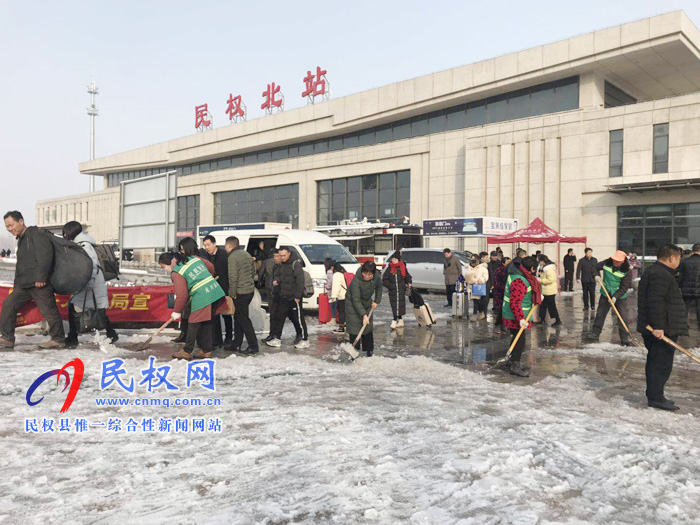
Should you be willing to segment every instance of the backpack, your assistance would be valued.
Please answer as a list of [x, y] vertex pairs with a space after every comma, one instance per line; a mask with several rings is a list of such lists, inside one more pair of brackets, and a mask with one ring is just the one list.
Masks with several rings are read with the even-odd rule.
[[[304, 289], [302, 295], [303, 298], [311, 298], [315, 294], [315, 290], [312, 279], [309, 273], [305, 270], [304, 270], [302, 265], [302, 269], [304, 277]], [[295, 262], [299, 262], [298, 258]]]
[[120, 268], [120, 264], [116, 256], [112, 245], [105, 244], [101, 244], [94, 247], [98, 258], [99, 266], [103, 273], [105, 281], [108, 281], [119, 278]]
[[91, 258], [79, 244], [57, 236], [47, 230], [41, 229], [41, 233], [48, 236], [53, 246], [54, 262], [50, 281], [55, 293], [61, 295], [72, 295], [78, 293], [86, 287], [92, 278], [93, 268], [93, 263]]

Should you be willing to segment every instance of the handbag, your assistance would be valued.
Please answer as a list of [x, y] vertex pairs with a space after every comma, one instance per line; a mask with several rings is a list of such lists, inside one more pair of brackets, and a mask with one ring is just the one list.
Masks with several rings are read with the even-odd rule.
[[82, 311], [80, 314], [79, 323], [80, 333], [87, 333], [96, 330], [104, 329], [104, 326], [96, 308], [97, 307], [94, 290], [91, 290], [93, 299], [93, 303], [94, 309], [87, 310], [86, 308], [87, 290], [84, 298]]
[[220, 315], [234, 315], [235, 313], [235, 307], [234, 303], [233, 298], [228, 295], [224, 297], [226, 304], [226, 310]]
[[487, 293], [486, 286], [486, 284], [473, 284], [472, 287], [472, 296], [484, 297]]

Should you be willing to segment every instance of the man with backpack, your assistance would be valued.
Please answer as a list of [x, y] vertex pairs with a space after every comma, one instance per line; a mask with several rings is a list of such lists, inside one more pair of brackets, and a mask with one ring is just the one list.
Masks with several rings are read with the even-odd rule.
[[[289, 247], [281, 246], [278, 251], [281, 263], [279, 267], [274, 285], [279, 288], [279, 306], [276, 311], [273, 319], [271, 315], [271, 334], [281, 334], [286, 318], [290, 319], [296, 331], [296, 337], [294, 342], [295, 348], [301, 349], [309, 347], [307, 326], [303, 315], [302, 302], [305, 292], [305, 277], [302, 263], [296, 255], [292, 254]], [[275, 348], [281, 346], [281, 339], [275, 338], [265, 343]]]
[[[233, 298], [235, 309], [233, 318], [234, 324], [234, 335], [232, 343], [224, 347], [226, 350], [238, 352], [245, 354], [255, 354], [259, 352], [259, 347], [254, 327], [249, 316], [249, 307], [254, 295], [254, 262], [252, 256], [239, 245], [238, 237], [233, 236], [226, 238], [225, 249], [228, 254], [228, 295]], [[241, 348], [244, 335], [248, 343], [248, 348], [241, 352]]]
[[18, 211], [10, 211], [3, 216], [7, 231], [18, 239], [17, 260], [13, 291], [3, 303], [0, 315], [0, 348], [13, 348], [15, 343], [15, 330], [18, 311], [32, 299], [35, 303], [49, 326], [50, 340], [38, 345], [44, 349], [60, 348], [65, 342], [65, 333], [50, 280], [54, 261], [53, 246], [47, 234], [35, 226], [26, 227], [22, 214]]

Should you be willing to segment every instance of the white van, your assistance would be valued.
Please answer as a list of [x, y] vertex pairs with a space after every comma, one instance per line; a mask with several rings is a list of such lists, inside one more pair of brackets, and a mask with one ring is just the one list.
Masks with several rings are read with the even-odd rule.
[[304, 268], [311, 276], [315, 288], [314, 296], [303, 300], [304, 308], [311, 310], [318, 310], [318, 295], [323, 293], [326, 280], [325, 259], [330, 258], [343, 265], [346, 271], [354, 273], [358, 270], [360, 265], [353, 255], [342, 245], [328, 236], [319, 232], [303, 230], [286, 229], [280, 230], [269, 229], [212, 231], [211, 235], [216, 239], [217, 245], [223, 248], [227, 237], [234, 236], [238, 238], [241, 246], [252, 255], [258, 250], [260, 242], [264, 243], [265, 251], [269, 253], [270, 249], [286, 246], [302, 261]]

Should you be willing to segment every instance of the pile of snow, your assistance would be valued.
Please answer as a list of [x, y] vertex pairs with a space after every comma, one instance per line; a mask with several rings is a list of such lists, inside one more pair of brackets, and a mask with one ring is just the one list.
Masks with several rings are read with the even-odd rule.
[[[219, 407], [96, 407], [94, 397], [124, 395], [120, 389], [99, 390], [99, 371], [104, 354], [81, 349], [3, 353], [3, 382], [0, 388], [0, 432], [4, 441], [0, 462], [0, 522], [131, 522], [136, 515], [143, 523], [413, 523], [417, 524], [597, 522], [644, 523], [696, 523], [700, 491], [700, 424], [690, 413], [670, 414], [643, 408], [641, 391], [637, 403], [617, 398], [601, 400], [581, 377], [547, 378], [533, 385], [494, 382], [481, 375], [424, 358], [361, 358], [349, 365], [302, 356], [279, 353], [216, 361], [216, 394], [224, 402]], [[84, 434], [25, 434], [24, 418], [63, 417], [58, 412], [65, 396], [49, 380], [34, 394], [47, 396], [41, 404], [29, 408], [24, 399], [27, 388], [42, 372], [60, 367], [77, 356], [85, 362], [85, 375], [79, 394], [66, 416], [100, 422], [113, 418], [176, 417], [221, 418], [222, 433], [129, 433], [92, 429]], [[137, 397], [186, 397], [211, 395], [201, 387], [183, 388], [187, 363], [170, 361], [170, 378], [182, 387], [177, 393], [149, 392], [137, 386]], [[145, 361], [125, 355], [125, 368], [138, 384]]]

